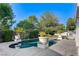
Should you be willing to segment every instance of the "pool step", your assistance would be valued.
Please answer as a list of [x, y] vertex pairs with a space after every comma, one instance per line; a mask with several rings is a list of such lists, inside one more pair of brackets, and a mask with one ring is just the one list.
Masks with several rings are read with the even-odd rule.
[[49, 44], [45, 44], [39, 43], [37, 44], [39, 48], [48, 48]]

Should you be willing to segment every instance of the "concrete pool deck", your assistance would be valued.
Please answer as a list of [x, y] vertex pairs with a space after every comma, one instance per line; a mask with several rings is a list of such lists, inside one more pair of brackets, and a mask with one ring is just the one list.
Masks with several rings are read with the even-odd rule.
[[15, 42], [7, 42], [3, 43], [0, 43], [0, 56], [60, 56], [62, 55], [50, 49], [44, 49], [35, 47], [25, 48], [16, 48], [12, 49], [14, 48], [9, 48], [8, 46], [13, 43]]
[[9, 45], [13, 43], [15, 42], [10, 42], [0, 43], [0, 56], [61, 56], [61, 55], [65, 56], [69, 56], [73, 55], [73, 56], [77, 55], [77, 52], [75, 44], [75, 40], [62, 40], [57, 43], [53, 45], [46, 49], [39, 48], [35, 47], [25, 48], [16, 48], [12, 49], [14, 48], [9, 48]]
[[76, 45], [75, 40], [62, 40], [57, 43], [58, 44], [53, 45], [50, 47], [48, 48], [59, 53], [62, 55], [67, 56], [77, 56], [77, 49]]

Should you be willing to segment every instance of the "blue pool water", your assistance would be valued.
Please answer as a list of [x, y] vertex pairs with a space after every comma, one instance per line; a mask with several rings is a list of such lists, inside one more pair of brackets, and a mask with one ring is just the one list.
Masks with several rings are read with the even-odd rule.
[[[26, 40], [22, 41], [20, 46], [18, 47], [22, 48], [24, 48], [33, 47], [31, 46], [37, 47], [38, 42], [39, 44], [39, 39], [29, 39], [31, 40]], [[49, 40], [48, 43], [49, 47], [50, 46], [56, 43], [56, 41], [54, 40]]]

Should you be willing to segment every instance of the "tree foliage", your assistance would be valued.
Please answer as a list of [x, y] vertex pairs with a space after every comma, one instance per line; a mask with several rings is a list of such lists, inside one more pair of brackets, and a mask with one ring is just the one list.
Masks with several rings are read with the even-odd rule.
[[73, 18], [69, 18], [67, 22], [67, 30], [71, 31], [69, 30], [75, 30], [76, 26], [76, 20]]
[[61, 33], [65, 31], [65, 26], [62, 24], [58, 24], [60, 25], [56, 26], [57, 33]]
[[40, 26], [41, 30], [43, 30], [48, 27], [54, 27], [58, 25], [58, 21], [56, 16], [55, 15], [48, 12], [47, 12], [43, 14], [40, 21]]
[[21, 21], [17, 24], [17, 28], [18, 27], [25, 29], [29, 29], [32, 28], [32, 24], [30, 24], [27, 20], [27, 19]]
[[10, 4], [6, 3], [0, 3], [0, 24], [1, 26], [0, 27], [3, 28], [9, 28], [13, 25], [14, 21], [13, 22], [14, 15], [11, 7]]
[[56, 33], [61, 33], [65, 31], [67, 27], [68, 30], [74, 30], [75, 28], [75, 20], [73, 18], [69, 18], [67, 22], [67, 26], [66, 28], [64, 24], [60, 24], [58, 21], [57, 17], [55, 15], [48, 12], [47, 12], [45, 13], [41, 16], [40, 20], [37, 20], [39, 19], [35, 17], [37, 16], [30, 16], [26, 19], [21, 21], [17, 24], [17, 28], [18, 27], [25, 29], [28, 34], [29, 39], [30, 38], [35, 38], [33, 37], [37, 38], [38, 37], [38, 33], [42, 31], [46, 33], [46, 34], [53, 35]]
[[21, 27], [25, 29], [35, 29], [37, 26], [37, 22], [38, 22], [36, 17], [34, 16], [30, 16], [26, 19], [21, 21], [17, 24], [17, 27]]

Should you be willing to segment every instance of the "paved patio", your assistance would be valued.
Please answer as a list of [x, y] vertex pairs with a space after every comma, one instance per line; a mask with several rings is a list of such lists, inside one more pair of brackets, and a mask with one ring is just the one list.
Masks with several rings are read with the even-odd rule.
[[34, 47], [26, 48], [20, 48], [22, 49], [18, 48], [13, 49], [8, 47], [9, 45], [13, 43], [14, 42], [7, 42], [5, 43], [0, 43], [0, 56], [60, 56], [62, 55], [50, 49], [43, 49]]
[[77, 54], [77, 50], [75, 42], [75, 40], [62, 40], [57, 43], [58, 44], [53, 45], [50, 47], [48, 48], [59, 53], [65, 56], [76, 56]]
[[14, 48], [9, 48], [8, 46], [13, 43], [15, 42], [12, 42], [0, 43], [0, 56], [62, 56], [60, 55], [69, 56], [73, 56], [77, 55], [77, 51], [75, 43], [75, 40], [62, 40], [57, 43], [58, 44], [53, 45], [47, 49], [37, 48], [37, 47], [23, 48], [16, 48], [12, 49]]

